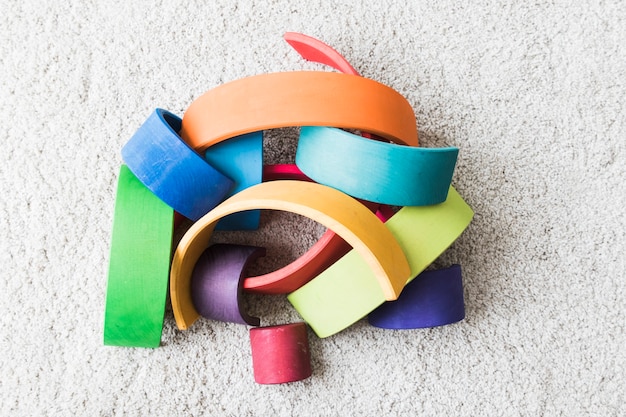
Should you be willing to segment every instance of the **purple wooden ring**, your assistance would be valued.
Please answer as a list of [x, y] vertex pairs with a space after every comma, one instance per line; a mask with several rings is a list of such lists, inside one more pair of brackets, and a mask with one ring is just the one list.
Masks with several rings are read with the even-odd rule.
[[391, 329], [411, 329], [435, 327], [450, 324], [464, 319], [465, 312], [461, 266], [455, 264], [448, 268], [437, 270], [430, 270], [421, 273], [405, 287], [397, 300], [385, 303], [368, 315], [369, 324], [377, 327]]
[[215, 244], [205, 250], [195, 265], [191, 279], [191, 295], [195, 308], [201, 316], [210, 319], [256, 326], [260, 326], [260, 318], [252, 317], [245, 313], [241, 307], [241, 297], [243, 286], [243, 271], [248, 264], [259, 257], [265, 256], [265, 248], [251, 246], [227, 244]]

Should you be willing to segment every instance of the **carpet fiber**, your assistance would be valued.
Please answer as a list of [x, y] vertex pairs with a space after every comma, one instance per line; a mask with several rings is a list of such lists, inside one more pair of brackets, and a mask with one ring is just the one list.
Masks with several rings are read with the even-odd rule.
[[[620, 0], [596, 1], [325, 1], [71, 1], [4, 0], [0, 18], [0, 131], [5, 148], [0, 155], [0, 371], [0, 416], [224, 415], [229, 416], [513, 415], [626, 416], [626, 319], [625, 211], [626, 203], [626, 8]], [[254, 383], [247, 327], [203, 320], [187, 331], [178, 331], [168, 307], [161, 347], [153, 350], [103, 347], [103, 320], [112, 218], [121, 147], [157, 106], [182, 115], [190, 102], [210, 88], [241, 77], [274, 71], [329, 70], [321, 65], [303, 61], [281, 37], [285, 31], [302, 32], [321, 39], [342, 53], [361, 74], [391, 86], [408, 98], [416, 114], [421, 144], [428, 147], [457, 146], [461, 152], [452, 183], [476, 212], [472, 225], [432, 266], [463, 265], [467, 319], [454, 325], [425, 330], [384, 331], [362, 321], [334, 336], [321, 340], [309, 331], [314, 375], [304, 381], [271, 387]], [[267, 245], [269, 255], [254, 267], [270, 271], [303, 253], [325, 230], [300, 216], [263, 212], [261, 230], [253, 233], [220, 233], [214, 240]], [[266, 325], [298, 321], [298, 315], [283, 296], [247, 296], [248, 310]], [[293, 162], [298, 129], [272, 130], [265, 138], [265, 163]]]

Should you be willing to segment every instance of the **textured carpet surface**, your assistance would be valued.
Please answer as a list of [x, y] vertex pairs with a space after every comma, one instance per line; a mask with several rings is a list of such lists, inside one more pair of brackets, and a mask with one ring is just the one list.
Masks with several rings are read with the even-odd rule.
[[[626, 170], [626, 8], [621, 1], [336, 1], [72, 1], [3, 0], [0, 18], [0, 135], [4, 148], [0, 155], [0, 416], [223, 415], [227, 416], [508, 415], [626, 416], [625, 242]], [[203, 320], [184, 333], [176, 329], [171, 310], [166, 313], [162, 347], [153, 350], [106, 347], [102, 344], [103, 312], [116, 181], [121, 158], [119, 150], [156, 106], [182, 115], [191, 101], [207, 90], [227, 81], [264, 72], [329, 69], [303, 60], [282, 40], [285, 30], [311, 34], [336, 48], [365, 76], [390, 85], [407, 97], [414, 109], [423, 146], [458, 146], [461, 154], [452, 183], [477, 213], [471, 225], [434, 266], [463, 265], [467, 318], [458, 324], [434, 329], [392, 332], [373, 328], [363, 321], [332, 337], [320, 340], [310, 332], [313, 376], [305, 381], [279, 386], [258, 386], [253, 379], [247, 327]], [[296, 257], [313, 243], [324, 229], [300, 217], [267, 212], [258, 233], [222, 233], [215, 239], [268, 245], [268, 257], [256, 267], [268, 270]], [[250, 312], [260, 316], [264, 325], [296, 321], [299, 317], [284, 297], [246, 297]], [[265, 160], [269, 162], [293, 162], [298, 129], [281, 129], [266, 136]]]

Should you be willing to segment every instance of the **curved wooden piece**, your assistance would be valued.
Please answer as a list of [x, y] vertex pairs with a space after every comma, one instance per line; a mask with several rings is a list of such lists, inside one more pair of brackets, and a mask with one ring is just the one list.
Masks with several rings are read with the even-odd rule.
[[416, 146], [418, 142], [415, 116], [412, 107], [402, 95], [389, 87], [370, 79], [345, 74], [314, 71], [297, 71], [257, 75], [233, 81], [214, 88], [193, 101], [185, 113], [182, 121], [181, 136], [189, 145], [199, 151], [226, 139], [246, 133], [273, 128], [293, 126], [329, 126], [359, 130], [374, 133], [393, 142]]
[[310, 353], [306, 326], [304, 322], [256, 328], [250, 329], [250, 337], [254, 375], [255, 381], [260, 384], [277, 384], [298, 381], [308, 378], [312, 373], [310, 361]]
[[306, 60], [321, 63], [332, 67], [345, 74], [354, 75], [360, 75], [341, 54], [331, 47], [318, 39], [296, 32], [285, 32], [284, 39]]
[[369, 323], [376, 327], [391, 329], [408, 329], [427, 328], [445, 325], [457, 322], [464, 319], [465, 312], [461, 265], [454, 265], [450, 267], [437, 270], [424, 271], [412, 281], [408, 283], [398, 299], [394, 301], [385, 303], [369, 314], [368, 319]]
[[104, 326], [104, 345], [153, 348], [160, 345], [167, 294], [173, 231], [173, 209], [169, 207], [144, 186], [124, 164], [120, 170], [117, 189], [106, 295]]
[[[285, 40], [306, 60], [321, 63], [332, 67], [345, 74], [361, 76], [344, 57], [331, 47], [318, 39], [300, 33], [292, 32], [287, 32], [284, 36]], [[361, 132], [361, 136], [371, 139], [380, 140], [385, 140], [367, 132]]]
[[260, 326], [260, 320], [245, 313], [241, 305], [241, 298], [243, 278], [243, 271], [248, 264], [257, 258], [265, 255], [265, 249], [260, 247], [225, 244], [215, 244], [206, 249], [199, 258], [194, 267], [190, 284], [192, 301], [199, 314], [208, 319], [256, 326]]
[[276, 164], [272, 165], [265, 165], [263, 168], [263, 181], [288, 180], [299, 180], [313, 182], [313, 180], [309, 178], [294, 164]]
[[[262, 275], [249, 277], [244, 280], [244, 291], [267, 294], [286, 294], [296, 290], [308, 282], [338, 260], [351, 249], [350, 245], [332, 231], [328, 229], [312, 247], [300, 257], [291, 263], [275, 271]], [[277, 165], [265, 165], [263, 175], [264, 181], [283, 180], [294, 180], [311, 181], [293, 164], [281, 164]], [[384, 222], [394, 214], [389, 207], [367, 202], [363, 202], [367, 207], [376, 212], [377, 217]]]
[[198, 154], [184, 143], [177, 133], [181, 125], [181, 119], [172, 113], [162, 109], [156, 109], [125, 145], [122, 149], [122, 156], [128, 167], [141, 182], [163, 201], [178, 212], [195, 221], [221, 202], [233, 185], [233, 181], [215, 169]]
[[[251, 292], [267, 294], [286, 294], [296, 290], [308, 282], [343, 256], [350, 250], [351, 246], [329, 228], [308, 251], [289, 265], [269, 273], [257, 276], [247, 277], [243, 284], [244, 290]], [[293, 164], [264, 165], [263, 174], [264, 181], [291, 180], [312, 181], [307, 177]]]
[[351, 246], [340, 236], [328, 229], [309, 250], [293, 262], [279, 269], [263, 275], [248, 277], [244, 279], [244, 291], [266, 294], [286, 294], [294, 291], [301, 287], [314, 278], [338, 260], [344, 255], [351, 250]]
[[335, 128], [312, 126], [301, 127], [296, 156], [296, 165], [309, 177], [321, 184], [330, 186], [357, 198], [384, 204], [400, 206], [417, 206], [438, 204], [445, 201], [451, 182], [458, 154], [458, 148], [428, 148], [399, 145], [372, 140]]
[[[263, 132], [258, 131], [236, 137], [210, 147], [206, 151], [204, 157], [212, 166], [234, 181], [234, 186], [225, 197], [229, 197], [248, 187], [262, 182], [263, 164]], [[246, 212], [238, 213], [226, 217], [217, 224], [216, 230], [254, 230], [258, 228], [260, 220], [260, 210], [254, 210]]]
[[[346, 328], [371, 312], [385, 301], [385, 297], [370, 269], [355, 251], [351, 251], [341, 259], [298, 290], [288, 295], [288, 299], [303, 318], [320, 338], [330, 336]], [[391, 218], [385, 224], [402, 248], [408, 259], [411, 272], [409, 282], [435, 260], [462, 232], [469, 225], [474, 213], [451, 186], [446, 202], [431, 206], [405, 206]]]
[[387, 228], [366, 207], [344, 193], [322, 185], [300, 181], [274, 181], [253, 186], [229, 198], [194, 224], [182, 238], [174, 254], [170, 276], [171, 284], [170, 288], [172, 307], [177, 324], [180, 329], [187, 329], [199, 316], [191, 301], [189, 286], [193, 267], [208, 244], [216, 222], [228, 214], [253, 209], [271, 209], [287, 211], [308, 217], [328, 227], [347, 241], [364, 260], [364, 264], [370, 269], [384, 298], [388, 300], [396, 299], [409, 277], [410, 269], [403, 251]]

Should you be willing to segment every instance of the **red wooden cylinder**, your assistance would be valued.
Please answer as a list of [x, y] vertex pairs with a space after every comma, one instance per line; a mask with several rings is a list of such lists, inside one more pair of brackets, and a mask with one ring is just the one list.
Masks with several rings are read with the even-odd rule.
[[290, 324], [255, 328], [250, 329], [250, 335], [254, 376], [256, 382], [260, 384], [278, 384], [302, 380], [308, 378], [311, 374], [310, 354], [308, 341], [306, 323], [301, 322]]

